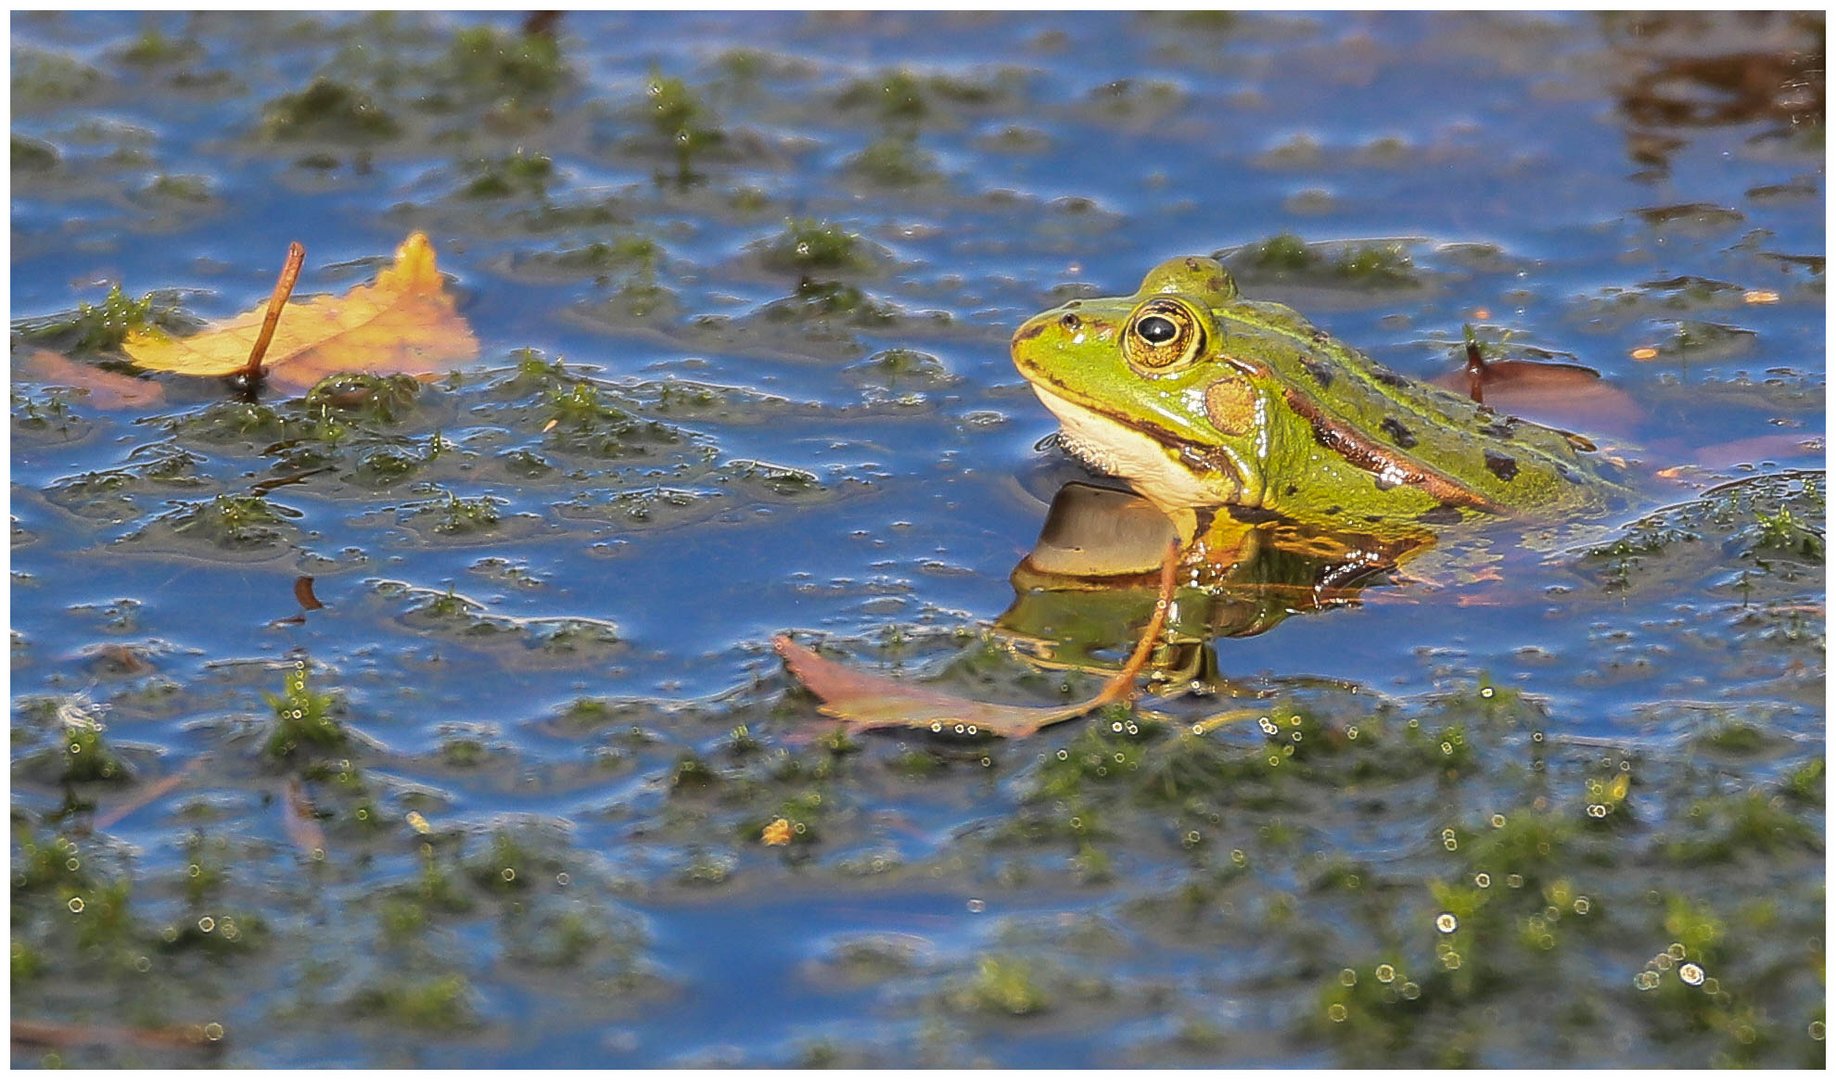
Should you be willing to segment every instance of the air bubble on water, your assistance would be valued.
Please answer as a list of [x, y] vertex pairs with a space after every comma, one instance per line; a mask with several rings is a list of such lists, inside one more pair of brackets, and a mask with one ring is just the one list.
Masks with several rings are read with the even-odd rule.
[[1524, 883], [1524, 878], [1519, 874], [1513, 873], [1507, 876], [1506, 881], [1507, 886], [1514, 889], [1521, 888]]
[[1825, 1023], [1820, 1020], [1810, 1022], [1807, 1030], [1810, 1038], [1815, 1041], [1823, 1041], [1825, 1037]]
[[1436, 929], [1443, 934], [1453, 933], [1458, 927], [1458, 920], [1451, 912], [1442, 912], [1435, 920]]
[[1679, 978], [1685, 983], [1691, 986], [1701, 986], [1706, 976], [1704, 970], [1698, 965], [1692, 962], [1683, 964], [1678, 970]]
[[1112, 721], [1111, 728], [1113, 733], [1120, 733], [1124, 730], [1123, 725], [1120, 721]]
[[1587, 915], [1591, 909], [1591, 903], [1588, 897], [1584, 896], [1579, 896], [1573, 902], [1573, 909], [1577, 915]]
[[80, 897], [72, 897], [68, 902], [68, 908], [74, 914], [81, 913], [85, 907], [85, 901]]
[[967, 910], [972, 913], [980, 913], [984, 911], [986, 907], [985, 902], [978, 898], [970, 898], [966, 904]]
[[135, 958], [133, 962], [134, 970], [144, 973], [149, 972], [152, 967], [152, 963], [149, 957], [145, 955], [140, 955]]
[[1346, 730], [1346, 735], [1349, 740], [1355, 740], [1359, 734], [1359, 729], [1355, 726], [1349, 726]]
[[197, 923], [199, 930], [205, 933], [211, 933], [216, 927], [216, 920], [207, 915], [199, 918]]
[[569, 885], [571, 881], [570, 875], [566, 872], [559, 872], [556, 876], [556, 881], [558, 885], [565, 886]]
[[1057, 751], [1056, 755], [1059, 760], [1064, 761], [1068, 760], [1069, 756], [1068, 750], [1064, 749], [1061, 749]]
[[1441, 960], [1444, 967], [1448, 970], [1457, 970], [1461, 967], [1462, 961], [1460, 956], [1457, 952], [1449, 951], [1442, 955]]
[[221, 1041], [224, 1036], [224, 1029], [220, 1023], [214, 1022], [205, 1024], [202, 1032], [208, 1041], [214, 1042]]
[[1480, 696], [1485, 699], [1490, 699], [1494, 697], [1495, 693], [1495, 689], [1490, 686], [1485, 686], [1480, 689]]
[[1682, 960], [1687, 958], [1688, 954], [1687, 948], [1680, 942], [1672, 942], [1665, 951], [1667, 955], [1674, 960]]
[[1659, 983], [1659, 977], [1652, 971], [1642, 971], [1635, 976], [1634, 981], [1635, 988], [1642, 991], [1648, 991], [1654, 989]]
[[941, 733], [943, 729], [943, 724], [939, 721], [933, 721], [931, 725], [931, 731], [934, 733]]
[[1420, 995], [1421, 991], [1419, 985], [1413, 982], [1406, 982], [1400, 987], [1400, 992], [1403, 997], [1408, 1000], [1416, 1000]]
[[1659, 954], [1653, 958], [1653, 963], [1659, 971], [1669, 970], [1673, 966], [1674, 962], [1668, 954]]
[[1340, 1003], [1334, 1003], [1328, 1007], [1327, 1013], [1330, 1019], [1336, 1023], [1345, 1021], [1349, 1012], [1344, 1005]]
[[1396, 974], [1394, 967], [1387, 963], [1378, 965], [1375, 969], [1374, 975], [1380, 983], [1388, 984], [1392, 982]]
[[512, 867], [504, 867], [500, 872], [502, 879], [506, 882], [513, 882], [516, 877], [516, 870]]
[[1480, 872], [1474, 875], [1474, 882], [1476, 886], [1482, 889], [1489, 888], [1491, 881], [1490, 875], [1484, 872]]
[[1344, 968], [1340, 974], [1340, 981], [1342, 985], [1349, 988], [1355, 986], [1357, 981], [1357, 974], [1355, 970], [1351, 968]]
[[1264, 732], [1269, 735], [1276, 735], [1279, 731], [1278, 726], [1267, 716], [1259, 718], [1258, 724]]

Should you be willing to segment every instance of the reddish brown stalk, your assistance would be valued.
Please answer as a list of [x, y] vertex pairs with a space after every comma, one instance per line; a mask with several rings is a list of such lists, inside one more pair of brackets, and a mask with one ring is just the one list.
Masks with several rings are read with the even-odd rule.
[[58, 1022], [14, 1019], [11, 1025], [11, 1042], [16, 1045], [32, 1045], [64, 1048], [88, 1045], [129, 1045], [149, 1049], [172, 1050], [215, 1050], [221, 1048], [223, 1037], [222, 1026], [215, 1024], [160, 1028], [110, 1027]]
[[1469, 340], [1466, 345], [1467, 355], [1465, 370], [1467, 376], [1469, 397], [1474, 403], [1484, 404], [1484, 386], [1487, 366], [1476, 341]]
[[306, 251], [302, 244], [296, 241], [290, 245], [288, 254], [269, 302], [260, 333], [253, 346], [247, 364], [242, 373], [243, 379], [251, 386], [259, 382], [263, 374], [262, 360], [271, 342], [282, 311], [299, 277]]

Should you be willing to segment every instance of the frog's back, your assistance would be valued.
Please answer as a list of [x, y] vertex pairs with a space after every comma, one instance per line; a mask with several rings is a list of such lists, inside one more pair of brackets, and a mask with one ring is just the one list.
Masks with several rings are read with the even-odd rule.
[[[1292, 413], [1301, 420], [1288, 434], [1287, 454], [1319, 460], [1322, 445], [1384, 486], [1384, 477], [1410, 476], [1415, 487], [1443, 507], [1499, 513], [1541, 513], [1603, 509], [1623, 490], [1614, 468], [1584, 438], [1500, 413], [1434, 386], [1407, 379], [1320, 330], [1291, 309], [1278, 303], [1240, 300], [1219, 313], [1222, 356], [1251, 355], [1271, 368]], [[1310, 510], [1337, 510], [1337, 506], [1311, 507], [1310, 490], [1330, 504], [1343, 501], [1316, 485], [1298, 485], [1288, 496], [1287, 513], [1307, 517]]]

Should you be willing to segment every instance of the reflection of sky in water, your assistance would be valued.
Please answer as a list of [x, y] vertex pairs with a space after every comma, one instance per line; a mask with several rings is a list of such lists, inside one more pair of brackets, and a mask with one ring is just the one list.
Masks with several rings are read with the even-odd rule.
[[[298, 150], [253, 141], [261, 103], [299, 88], [344, 45], [335, 35], [265, 34], [257, 21], [198, 16], [206, 69], [231, 69], [246, 93], [178, 95], [126, 71], [99, 103], [46, 111], [16, 105], [13, 132], [56, 144], [74, 180], [48, 187], [14, 175], [14, 318], [68, 310], [118, 279], [132, 293], [175, 288], [193, 315], [229, 316], [265, 296], [289, 239], [308, 244], [303, 293], [347, 289], [414, 227], [430, 231], [491, 365], [525, 345], [617, 380], [691, 379], [789, 400], [766, 419], [680, 419], [721, 462], [756, 460], [813, 472], [832, 498], [772, 501], [739, 490], [687, 525], [651, 531], [580, 521], [555, 507], [614, 485], [669, 486], [673, 459], [560, 484], [442, 477], [444, 487], [534, 517], [477, 545], [428, 540], [402, 509], [443, 493], [292, 485], [272, 497], [302, 514], [303, 545], [320, 558], [251, 562], [171, 556], [110, 543], [198, 491], [168, 490], [118, 513], [67, 513], [34, 493], [90, 470], [117, 468], [164, 435], [161, 424], [95, 417], [79, 442], [16, 441], [13, 513], [34, 541], [15, 548], [16, 694], [77, 690], [97, 640], [148, 643], [164, 676], [198, 683], [202, 714], [250, 711], [279, 678], [223, 661], [278, 658], [297, 647], [330, 666], [373, 732], [400, 755], [434, 751], [455, 723], [479, 726], [538, 773], [576, 765], [583, 744], [532, 727], [576, 697], [736, 695], [779, 669], [765, 642], [787, 628], [876, 641], [887, 628], [985, 626], [1013, 599], [1006, 581], [1044, 516], [1036, 443], [1052, 426], [1006, 360], [1007, 333], [1068, 285], [1124, 294], [1162, 257], [1239, 248], [1290, 231], [1312, 240], [1403, 239], [1426, 287], [1390, 292], [1244, 279], [1249, 296], [1281, 299], [1398, 370], [1425, 376], [1450, 369], [1463, 322], [1601, 369], [1646, 412], [1629, 452], [1648, 469], [1688, 463], [1703, 446], [1822, 432], [1822, 280], [1779, 256], [1823, 256], [1821, 144], [1786, 140], [1777, 99], [1732, 123], [1661, 128], [1665, 100], [1733, 100], [1706, 81], [1735, 75], [1709, 65], [1672, 67], [1661, 85], [1636, 80], [1665, 61], [1660, 36], [1609, 29], [1638, 52], [1604, 50], [1605, 17], [1245, 16], [1227, 31], [1119, 16], [727, 15], [568, 14], [563, 49], [581, 79], [551, 129], [527, 136], [479, 135], [477, 157], [528, 147], [555, 159], [554, 203], [612, 200], [630, 224], [528, 234], [502, 205], [460, 200], [470, 151], [378, 149], [369, 171], [301, 169]], [[1228, 676], [1323, 675], [1406, 695], [1491, 674], [1556, 701], [1565, 734], [1606, 739], [1677, 730], [1670, 701], [1777, 671], [1728, 658], [1727, 591], [1712, 564], [1683, 567], [1677, 587], [1604, 602], [1562, 567], [1514, 557], [1490, 587], [1440, 579], [1220, 645]], [[748, 1061], [776, 1060], [856, 1007], [786, 976], [839, 937], [933, 919], [954, 945], [963, 905], [951, 890], [864, 899], [804, 894], [651, 914], [656, 954], [695, 991], [667, 1026]], [[884, 246], [893, 262], [858, 282], [900, 317], [801, 360], [802, 323], [771, 331], [766, 350], [693, 333], [692, 316], [745, 320], [796, 284], [746, 254], [793, 216], [831, 220]], [[998, 86], [993, 105], [937, 105], [916, 138], [946, 179], [936, 186], [888, 193], [851, 185], [844, 165], [891, 127], [832, 103], [844, 84], [901, 65]], [[661, 164], [621, 150], [651, 69], [688, 78], [751, 155], [699, 165], [708, 182], [687, 192], [651, 183]], [[596, 327], [578, 313], [610, 297], [624, 273], [541, 282], [506, 271], [518, 258], [637, 232], [664, 248], [656, 282], [678, 295], [684, 319], [660, 327]], [[403, 599], [452, 589], [506, 620], [609, 619], [626, 643], [580, 667], [426, 631]], [[588, 844], [613, 834], [573, 783], [494, 787], [439, 775], [448, 819], [510, 812], [581, 816]], [[14, 16], [15, 41], [68, 51], [113, 74], [141, 19]], [[846, 365], [893, 346], [934, 354], [957, 381], [921, 386], [922, 404], [902, 412], [876, 403], [871, 375], [844, 376]], [[978, 814], [1010, 814], [1008, 795], [961, 789], [939, 800], [886, 797], [936, 848]], [[569, 1035], [526, 1060], [676, 1061], [646, 1015], [625, 1036]], [[1018, 1038], [997, 1061], [1089, 1064], [1113, 1031]], [[721, 55], [744, 46], [797, 59], [752, 95], [714, 90]], [[130, 735], [183, 761], [221, 744], [220, 725], [159, 716]], [[451, 404], [452, 436], [482, 455], [543, 443], [520, 431], [498, 438], [468, 390]], [[209, 447], [202, 470], [229, 491], [268, 475], [273, 459], [231, 442]], [[158, 174], [204, 175], [213, 197], [202, 213], [136, 196]], [[329, 607], [298, 627], [276, 628], [304, 571]], [[740, 1018], [753, 1007], [814, 1022], [783, 1043]], [[1118, 967], [1194, 979], [1191, 960], [1161, 949]], [[1821, 739], [1815, 707], [1779, 701], [1780, 730]], [[544, 583], [521, 589], [480, 571], [490, 555], [521, 563]], [[183, 414], [220, 398], [206, 384], [169, 387], [169, 412]], [[767, 192], [768, 209], [748, 218], [719, 204], [742, 185]], [[1678, 501], [1733, 470], [1652, 488], [1652, 502]], [[136, 148], [144, 165], [85, 167], [119, 147]], [[103, 607], [135, 599], [131, 626], [108, 629]], [[706, 953], [738, 920], [750, 928], [742, 948]], [[493, 990], [492, 1008], [532, 1010], [523, 990]], [[618, 798], [653, 798], [640, 776], [623, 778]], [[177, 35], [193, 24], [177, 13], [145, 20]], [[762, 1006], [750, 985], [792, 986]]]

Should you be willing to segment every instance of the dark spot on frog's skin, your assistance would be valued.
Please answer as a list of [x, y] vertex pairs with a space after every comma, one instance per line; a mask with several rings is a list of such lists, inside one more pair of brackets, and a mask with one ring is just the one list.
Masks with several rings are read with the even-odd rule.
[[1480, 429], [1482, 433], [1491, 437], [1504, 439], [1513, 437], [1514, 433], [1515, 419], [1507, 416], [1489, 423]]
[[1518, 466], [1515, 458], [1488, 449], [1485, 453], [1485, 462], [1487, 469], [1500, 479], [1507, 482], [1513, 480], [1518, 474]]
[[1330, 340], [1330, 335], [1322, 329], [1314, 328], [1311, 332], [1312, 340], [1317, 344], [1324, 344]]
[[1018, 342], [1030, 341], [1040, 336], [1045, 328], [1043, 324], [1035, 324], [1024, 327], [1016, 333], [1014, 340]]
[[1328, 365], [1307, 358], [1303, 356], [1300, 360], [1301, 365], [1322, 389], [1329, 388], [1334, 378], [1334, 373]]
[[1463, 516], [1459, 510], [1453, 506], [1443, 505], [1424, 512], [1417, 516], [1417, 521], [1424, 524], [1433, 525], [1446, 525], [1457, 524], [1463, 520]]
[[1392, 417], [1387, 417], [1379, 425], [1380, 429], [1389, 436], [1398, 447], [1405, 450], [1414, 447], [1418, 441], [1407, 427]]
[[1082, 324], [1081, 318], [1077, 315], [1073, 313], [1068, 312], [1059, 319], [1060, 326], [1067, 331], [1075, 331], [1081, 328]]
[[1365, 520], [1370, 523], [1377, 523], [1382, 521], [1383, 517], [1380, 515], [1366, 515]]
[[1286, 488], [1285, 494], [1291, 496], [1298, 493], [1298, 489], [1297, 485], [1290, 484]]
[[1280, 513], [1262, 508], [1235, 504], [1225, 507], [1226, 514], [1233, 520], [1245, 523], [1258, 523], [1281, 520]]
[[1412, 385], [1408, 379], [1384, 368], [1373, 366], [1371, 374], [1376, 381], [1388, 386], [1398, 388], [1405, 388]]

